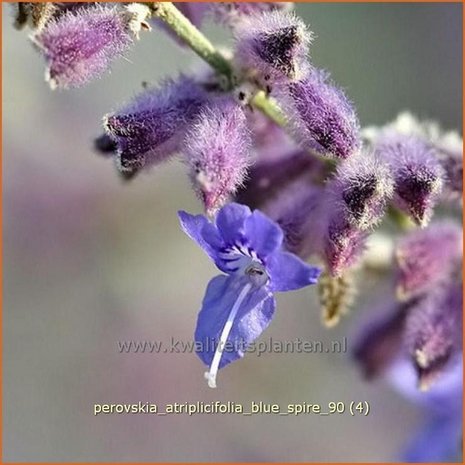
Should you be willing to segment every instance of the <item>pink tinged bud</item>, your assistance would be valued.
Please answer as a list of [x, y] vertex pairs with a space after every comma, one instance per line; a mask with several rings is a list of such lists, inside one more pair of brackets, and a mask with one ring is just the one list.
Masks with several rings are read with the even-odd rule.
[[356, 263], [360, 258], [365, 249], [368, 233], [359, 229], [342, 217], [336, 215], [330, 218], [326, 234], [324, 238], [324, 253], [329, 272], [333, 277], [340, 277], [345, 270]]
[[462, 347], [462, 317], [463, 301], [461, 284], [449, 284], [426, 297], [409, 313], [406, 322], [404, 341], [418, 373], [420, 389], [427, 390], [433, 382], [437, 380], [460, 356]]
[[335, 175], [326, 188], [328, 192], [326, 201], [327, 221], [327, 228], [324, 237], [324, 253], [330, 273], [334, 276], [340, 276], [344, 270], [355, 264], [364, 250], [369, 229], [376, 225], [381, 219], [384, 213], [386, 205], [393, 193], [393, 182], [389, 167], [376, 156], [362, 152], [339, 164]]
[[332, 202], [337, 211], [336, 215], [345, 218], [351, 224], [361, 230], [366, 230], [377, 224], [383, 216], [388, 200], [393, 196], [394, 185], [389, 166], [374, 154], [362, 152], [339, 164], [335, 175], [330, 182], [328, 187]]
[[287, 83], [300, 77], [306, 66], [307, 49], [311, 40], [311, 35], [302, 21], [292, 14], [276, 11], [272, 11], [243, 18], [234, 28], [234, 35], [236, 43], [235, 52], [235, 58], [237, 67], [245, 72], [247, 76], [256, 80], [260, 86], [268, 92], [272, 91], [273, 85], [277, 83]]
[[276, 96], [284, 112], [288, 117], [288, 123], [297, 140], [306, 148], [314, 151], [322, 155], [340, 158], [347, 158], [359, 148], [359, 124], [354, 108], [342, 91], [332, 84], [327, 73], [321, 70], [312, 69], [301, 79], [290, 84], [286, 91], [282, 91]]
[[249, 151], [251, 143], [250, 136], [246, 123], [246, 117], [242, 108], [231, 99], [227, 98], [219, 98], [206, 105], [192, 124], [185, 138], [183, 150], [185, 161], [189, 168], [189, 174], [195, 191], [203, 203], [207, 213], [212, 214], [221, 207], [243, 182], [250, 162]]
[[142, 168], [163, 162], [179, 150], [183, 140], [187, 126], [198, 113], [206, 100], [206, 93], [196, 82], [185, 76], [181, 76], [175, 81], [169, 80], [159, 87], [147, 89], [137, 96], [127, 105], [114, 113], [106, 115], [103, 122], [106, 133], [116, 143], [117, 151], [117, 166], [122, 173], [134, 173]]
[[394, 201], [397, 207], [409, 215], [417, 224], [424, 226], [428, 223], [441, 193], [443, 186], [445, 174], [433, 148], [418, 138], [414, 137], [398, 135], [389, 135], [380, 139], [376, 146], [377, 152], [391, 165], [395, 180], [395, 194]]
[[71, 10], [54, 20], [50, 21], [44, 29], [31, 36], [34, 43], [43, 54], [47, 63], [46, 79], [52, 89], [59, 88], [79, 87], [98, 77], [109, 68], [111, 62], [116, 58], [121, 57], [138, 35], [140, 30], [149, 28], [146, 19], [149, 14], [148, 7], [138, 4], [130, 4], [122, 8], [96, 5], [88, 8], [81, 8], [75, 11]]
[[441, 222], [430, 226], [423, 230], [416, 230], [405, 237], [400, 241], [395, 250], [395, 256], [397, 267], [396, 285], [398, 298], [405, 300], [428, 292], [433, 287], [449, 279], [462, 258], [462, 229], [457, 225], [450, 222]]

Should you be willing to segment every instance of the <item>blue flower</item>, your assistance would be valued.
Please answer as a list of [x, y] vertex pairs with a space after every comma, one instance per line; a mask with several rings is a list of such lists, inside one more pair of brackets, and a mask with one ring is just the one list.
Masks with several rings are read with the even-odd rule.
[[423, 407], [424, 411], [424, 418], [413, 437], [409, 438], [399, 458], [400, 461], [410, 463], [434, 463], [461, 462], [462, 413], [463, 395], [463, 359], [461, 355], [455, 358], [448, 368], [427, 391], [418, 390], [418, 373], [409, 360], [404, 358], [397, 360], [388, 371], [388, 380], [394, 385], [396, 389], [413, 402]]
[[217, 214], [215, 223], [210, 222], [204, 215], [191, 215], [185, 212], [178, 212], [182, 228], [189, 237], [198, 243], [224, 274], [215, 277], [209, 283], [198, 318], [195, 336], [197, 354], [210, 370], [205, 374], [209, 387], [216, 387], [216, 378], [218, 370], [243, 356], [249, 344], [256, 340], [269, 324], [273, 316], [276, 304], [273, 293], [298, 289], [316, 282], [321, 270], [305, 263], [296, 256], [282, 250], [283, 232], [279, 226], [258, 210], [252, 211], [244, 205], [232, 203], [222, 208]]

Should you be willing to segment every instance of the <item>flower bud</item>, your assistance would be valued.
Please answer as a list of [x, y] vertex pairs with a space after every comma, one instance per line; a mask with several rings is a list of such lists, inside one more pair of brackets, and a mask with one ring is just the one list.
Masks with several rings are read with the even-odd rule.
[[421, 140], [413, 136], [389, 135], [380, 139], [376, 145], [376, 150], [391, 166], [395, 181], [395, 196], [394, 201], [397, 207], [409, 215], [418, 225], [425, 226], [429, 221], [442, 189], [445, 173], [437, 158], [435, 150]]
[[330, 82], [328, 74], [322, 70], [312, 69], [306, 73], [305, 77], [295, 82], [290, 83], [287, 89], [280, 91], [276, 97], [288, 119], [288, 123], [297, 140], [306, 148], [314, 151], [322, 155], [340, 158], [347, 158], [359, 148], [359, 125], [355, 110], [342, 91], [337, 88]]
[[336, 172], [328, 187], [333, 206], [337, 211], [336, 215], [346, 218], [348, 222], [361, 230], [365, 230], [372, 227], [382, 218], [388, 201], [393, 196], [393, 181], [389, 167], [375, 155], [363, 152], [339, 164]]
[[323, 239], [324, 243], [323, 251], [329, 272], [334, 277], [339, 277], [346, 269], [355, 264], [362, 254], [365, 248], [368, 232], [359, 229], [346, 219], [338, 215], [334, 215], [329, 218], [328, 226]]
[[329, 328], [336, 326], [339, 322], [342, 316], [348, 313], [349, 309], [353, 304], [356, 291], [354, 280], [351, 273], [347, 273], [339, 277], [333, 277], [326, 273], [320, 276], [317, 287], [319, 296], [322, 321], [325, 326]]
[[460, 356], [462, 344], [462, 313], [463, 305], [462, 286], [457, 284], [451, 284], [435, 291], [420, 302], [409, 314], [406, 321], [404, 341], [418, 373], [420, 389], [425, 390], [439, 377], [455, 359]]
[[32, 36], [33, 42], [43, 54], [47, 63], [46, 79], [52, 89], [57, 88], [79, 87], [98, 77], [109, 68], [110, 63], [115, 59], [123, 55], [133, 41], [137, 37], [140, 30], [149, 28], [146, 19], [151, 11], [145, 6], [133, 3], [122, 8], [97, 5], [76, 10], [70, 10], [54, 20], [49, 22], [47, 26]]
[[277, 11], [273, 11], [245, 17], [234, 27], [234, 35], [236, 43], [235, 54], [236, 65], [248, 76], [255, 79], [264, 90], [271, 92], [275, 83], [287, 83], [300, 77], [304, 69], [308, 46], [311, 40], [311, 35], [303, 22], [294, 15]]
[[433, 287], [449, 279], [462, 258], [462, 231], [459, 226], [451, 222], [444, 222], [433, 224], [423, 230], [415, 230], [400, 240], [395, 249], [395, 258], [397, 266], [396, 275], [397, 296], [402, 300], [407, 300], [413, 297], [426, 293]]
[[207, 97], [205, 91], [191, 78], [181, 75], [176, 81], [168, 80], [162, 86], [145, 90], [120, 110], [105, 116], [103, 124], [106, 132], [117, 145], [117, 164], [120, 171], [132, 173], [150, 165], [161, 163], [178, 151], [184, 138], [186, 127], [199, 112]]
[[190, 127], [184, 141], [183, 150], [185, 161], [189, 168], [189, 174], [195, 191], [203, 203], [207, 213], [213, 213], [222, 206], [244, 181], [245, 175], [250, 162], [249, 154], [250, 144], [250, 135], [246, 125], [246, 117], [243, 110], [234, 100], [227, 98], [217, 98], [204, 107]]

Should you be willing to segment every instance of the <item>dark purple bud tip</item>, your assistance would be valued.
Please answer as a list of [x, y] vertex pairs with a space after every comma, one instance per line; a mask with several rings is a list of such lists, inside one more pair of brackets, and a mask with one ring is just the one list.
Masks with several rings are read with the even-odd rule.
[[94, 147], [96, 151], [100, 154], [104, 156], [111, 156], [116, 152], [117, 146], [114, 140], [112, 140], [107, 134], [103, 134], [98, 137], [94, 139]]
[[254, 78], [265, 91], [271, 92], [276, 83], [279, 87], [301, 77], [308, 64], [306, 60], [308, 47], [311, 41], [311, 34], [306, 28], [305, 24], [294, 15], [278, 11], [270, 11], [244, 18], [235, 25], [234, 34], [236, 41], [235, 60], [238, 68], [250, 77]]
[[303, 41], [296, 25], [281, 28], [273, 33], [262, 33], [257, 37], [256, 46], [256, 51], [259, 57], [263, 59], [267, 63], [292, 79], [294, 78], [296, 72], [294, 58], [294, 49]]
[[440, 191], [442, 186], [442, 179], [438, 177], [436, 173], [426, 169], [414, 171], [407, 168], [403, 174], [397, 178], [397, 186], [396, 193], [406, 204], [411, 217], [418, 225], [422, 226], [426, 225], [431, 215], [431, 201], [432, 197], [437, 195]]
[[135, 97], [131, 102], [116, 112], [105, 116], [103, 122], [106, 133], [117, 144], [117, 166], [122, 171], [131, 171], [163, 162], [179, 151], [188, 126], [206, 102], [207, 97], [204, 90], [192, 78], [181, 76], [176, 80], [167, 80], [160, 87], [148, 88]]
[[389, 163], [393, 172], [395, 181], [395, 195], [394, 200], [395, 204], [412, 218], [419, 226], [425, 226], [429, 221], [443, 187], [445, 175], [444, 171], [437, 157], [436, 151], [428, 144], [417, 137], [393, 133], [388, 133], [378, 139], [375, 146], [377, 153]]
[[335, 206], [340, 205], [338, 215], [342, 215], [352, 224], [362, 230], [367, 230], [376, 224], [383, 216], [387, 202], [393, 196], [393, 181], [389, 167], [373, 154], [362, 151], [349, 159], [339, 164], [336, 174], [328, 186]]

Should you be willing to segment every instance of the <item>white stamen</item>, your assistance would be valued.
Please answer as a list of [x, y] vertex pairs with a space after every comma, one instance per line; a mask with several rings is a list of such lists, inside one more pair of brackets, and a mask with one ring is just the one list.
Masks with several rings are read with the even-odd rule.
[[244, 287], [240, 293], [231, 310], [222, 331], [209, 371], [205, 373], [205, 378], [207, 379], [209, 388], [216, 388], [216, 379], [223, 350], [232, 327], [234, 320], [241, 305], [244, 299], [252, 286], [249, 282]]

